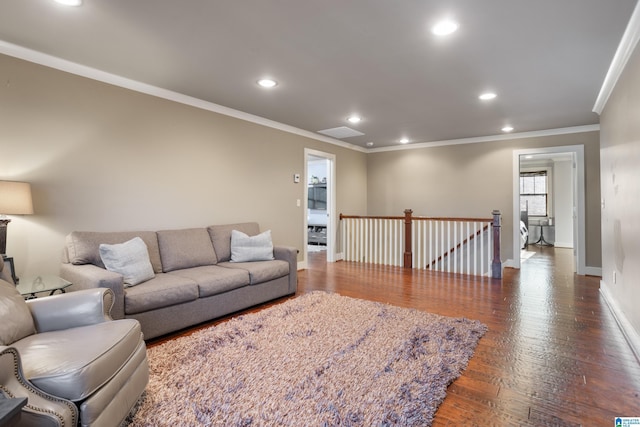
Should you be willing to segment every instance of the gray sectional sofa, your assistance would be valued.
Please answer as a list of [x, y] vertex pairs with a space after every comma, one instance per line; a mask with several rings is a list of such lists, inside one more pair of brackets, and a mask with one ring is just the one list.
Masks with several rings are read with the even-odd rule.
[[[244, 262], [232, 262], [231, 231], [236, 230], [248, 236], [258, 236], [260, 232], [258, 223], [238, 223], [180, 230], [109, 232], [86, 232], [74, 231], [67, 236], [60, 276], [73, 283], [69, 290], [105, 287], [114, 291], [115, 301], [111, 314], [114, 319], [127, 318], [135, 319], [140, 322], [145, 339], [150, 339], [228, 314], [280, 297], [296, 293], [297, 286], [297, 249], [289, 247], [273, 247], [273, 259]], [[137, 237], [146, 244], [153, 277], [134, 286], [126, 285], [124, 275], [106, 269], [102, 259], [100, 246], [121, 244]]]

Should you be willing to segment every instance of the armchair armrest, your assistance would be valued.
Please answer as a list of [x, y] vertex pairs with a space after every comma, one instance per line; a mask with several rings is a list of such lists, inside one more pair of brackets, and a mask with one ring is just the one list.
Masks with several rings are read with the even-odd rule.
[[281, 246], [274, 246], [273, 250], [275, 259], [286, 261], [289, 263], [289, 293], [292, 294], [296, 292], [297, 288], [297, 257], [298, 251], [295, 247]]
[[110, 311], [113, 304], [114, 296], [112, 289], [102, 288], [96, 288], [45, 297], [27, 301], [37, 330], [39, 333], [76, 327], [105, 322], [111, 320]]
[[28, 401], [26, 406], [22, 408], [21, 425], [38, 426], [56, 426], [65, 427], [69, 426], [76, 427], [78, 419], [78, 412], [75, 404], [70, 401], [50, 395], [34, 387], [24, 376], [18, 351], [13, 347], [0, 346], [0, 393], [9, 398], [27, 397]]
[[91, 264], [81, 265], [76, 265], [68, 263], [62, 263], [60, 271], [60, 276], [73, 284], [68, 288], [73, 291], [77, 291], [83, 289], [108, 288], [112, 290], [114, 294], [114, 303], [111, 312], [111, 316], [115, 319], [120, 319], [124, 318], [124, 280], [122, 275]]

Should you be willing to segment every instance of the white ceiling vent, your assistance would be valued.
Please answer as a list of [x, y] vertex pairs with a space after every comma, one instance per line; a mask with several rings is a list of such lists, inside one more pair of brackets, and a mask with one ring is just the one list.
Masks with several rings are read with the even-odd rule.
[[317, 131], [317, 132], [334, 138], [341, 139], [350, 137], [361, 136], [365, 134], [363, 133], [345, 126], [339, 127]]

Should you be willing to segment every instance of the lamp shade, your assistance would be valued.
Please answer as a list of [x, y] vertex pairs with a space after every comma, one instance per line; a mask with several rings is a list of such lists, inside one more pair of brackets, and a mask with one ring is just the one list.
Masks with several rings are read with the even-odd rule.
[[30, 183], [9, 181], [0, 181], [0, 214], [5, 215], [20, 215], [33, 214], [33, 208]]

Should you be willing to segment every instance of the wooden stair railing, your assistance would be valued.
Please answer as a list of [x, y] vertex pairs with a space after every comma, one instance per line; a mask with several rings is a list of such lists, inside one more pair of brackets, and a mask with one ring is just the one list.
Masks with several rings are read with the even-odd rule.
[[[401, 221], [405, 232], [396, 238], [403, 240], [402, 266], [406, 268], [413, 268], [413, 221], [431, 221], [435, 222], [442, 221], [457, 223], [463, 222], [470, 223], [481, 223], [480, 229], [475, 230], [462, 241], [458, 243], [454, 242], [454, 246], [441, 252], [439, 256], [428, 263], [424, 268], [432, 268], [438, 263], [451, 256], [485, 232], [491, 225], [493, 232], [488, 236], [487, 243], [493, 242], [493, 248], [487, 248], [492, 259], [487, 258], [487, 262], [491, 260], [490, 271], [491, 278], [502, 278], [502, 264], [500, 258], [500, 225], [501, 213], [495, 209], [492, 213], [493, 218], [458, 218], [436, 217], [414, 217], [412, 209], [406, 209], [403, 216], [361, 216], [340, 214], [340, 220], [353, 219], [361, 219], [369, 221], [384, 220], [393, 221], [398, 228]], [[364, 256], [359, 261], [375, 262]], [[363, 229], [370, 231], [367, 224]], [[400, 249], [395, 252], [399, 255]], [[370, 228], [376, 228], [373, 224]]]

